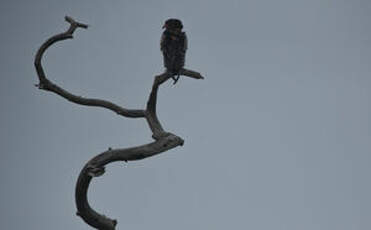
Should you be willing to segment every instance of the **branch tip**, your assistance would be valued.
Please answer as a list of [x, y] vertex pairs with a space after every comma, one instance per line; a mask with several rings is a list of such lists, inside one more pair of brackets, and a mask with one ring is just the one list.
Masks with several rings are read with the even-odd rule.
[[71, 17], [69, 16], [65, 16], [65, 20], [69, 23], [72, 25], [70, 26], [78, 27], [86, 29], [88, 28], [88, 25], [86, 24], [80, 23], [76, 21]]

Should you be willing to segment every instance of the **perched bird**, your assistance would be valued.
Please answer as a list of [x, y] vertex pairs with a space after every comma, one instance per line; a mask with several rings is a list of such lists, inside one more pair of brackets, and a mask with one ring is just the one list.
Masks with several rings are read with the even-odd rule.
[[[183, 27], [182, 22], [178, 19], [171, 18], [167, 20], [162, 28], [166, 30], [162, 34], [160, 46], [161, 46], [161, 50], [163, 54], [164, 61], [164, 65], [168, 71], [173, 75], [174, 85], [179, 78], [180, 71], [184, 66], [185, 62], [185, 55], [187, 48], [187, 38], [186, 33], [182, 31]], [[178, 75], [178, 79], [175, 79], [175, 76]]]

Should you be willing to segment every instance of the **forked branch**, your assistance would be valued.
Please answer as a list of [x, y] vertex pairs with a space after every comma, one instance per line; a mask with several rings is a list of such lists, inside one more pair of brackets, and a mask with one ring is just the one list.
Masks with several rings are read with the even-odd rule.
[[[101, 176], [105, 171], [105, 165], [117, 161], [132, 161], [147, 158], [184, 144], [183, 139], [171, 133], [164, 131], [157, 117], [156, 113], [157, 93], [160, 85], [173, 76], [167, 72], [157, 76], [156, 75], [152, 88], [145, 110], [139, 110], [127, 109], [111, 102], [99, 99], [87, 98], [75, 95], [65, 90], [53, 83], [47, 78], [42, 66], [41, 61], [44, 53], [50, 46], [59, 41], [73, 38], [73, 34], [77, 28], [88, 28], [88, 25], [80, 23], [70, 17], [66, 16], [65, 19], [70, 25], [67, 31], [53, 36], [41, 45], [35, 57], [35, 68], [40, 82], [36, 86], [40, 89], [53, 92], [72, 102], [82, 105], [100, 107], [108, 109], [124, 117], [137, 118], [141, 117], [146, 119], [153, 134], [154, 142], [136, 147], [119, 149], [110, 149], [92, 158], [84, 167], [81, 171], [76, 184], [75, 197], [77, 209], [77, 215], [81, 217], [85, 222], [96, 229], [105, 230], [112, 230], [116, 227], [117, 221], [100, 214], [93, 210], [88, 203], [87, 196], [89, 185], [93, 177]], [[180, 74], [197, 79], [203, 79], [200, 73], [190, 70], [182, 69]]]

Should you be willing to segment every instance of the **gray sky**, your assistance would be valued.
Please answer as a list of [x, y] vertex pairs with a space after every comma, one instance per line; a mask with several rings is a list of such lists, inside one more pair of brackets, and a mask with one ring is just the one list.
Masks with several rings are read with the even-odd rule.
[[45, 54], [44, 65], [48, 77], [64, 88], [79, 95], [107, 99], [129, 108], [144, 108], [155, 75], [163, 71], [159, 42], [163, 21], [172, 16], [182, 20], [189, 39], [186, 66], [203, 73], [207, 80], [199, 81], [183, 78], [174, 87], [170, 82], [162, 86], [159, 96], [158, 115], [166, 130], [173, 132], [185, 139], [185, 145], [152, 158], [128, 164], [115, 163], [108, 166], [105, 175], [92, 181], [89, 196], [92, 206], [108, 216], [119, 220], [117, 229], [185, 229], [324, 230], [371, 230], [371, 167], [371, 105], [371, 35], [370, 28], [371, 2], [366, 0], [332, 0], [166, 1], [114, 1], [2, 0], [0, 4], [0, 72], [0, 101], [1, 105], [0, 134], [1, 153], [0, 158], [0, 228], [9, 230], [72, 229], [91, 229], [75, 215], [74, 190], [79, 171], [90, 158], [110, 147], [129, 147], [150, 142], [151, 134], [144, 119], [125, 119], [103, 109], [77, 106], [54, 94], [38, 90], [32, 85], [38, 83], [33, 64], [33, 57], [39, 46], [50, 36], [65, 31], [67, 25], [62, 17], [69, 15], [92, 26], [87, 30], [76, 31], [75, 39], [56, 44]]

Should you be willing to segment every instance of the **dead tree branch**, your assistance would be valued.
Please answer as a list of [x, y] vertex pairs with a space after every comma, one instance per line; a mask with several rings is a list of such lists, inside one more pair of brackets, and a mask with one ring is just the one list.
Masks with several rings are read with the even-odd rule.
[[[93, 177], [101, 176], [105, 171], [105, 165], [117, 161], [132, 161], [147, 158], [184, 144], [183, 139], [171, 133], [165, 131], [162, 127], [157, 117], [156, 112], [157, 94], [160, 85], [173, 76], [166, 72], [155, 77], [152, 89], [145, 110], [137, 110], [127, 109], [105, 100], [80, 97], [73, 94], [65, 90], [53, 83], [47, 78], [42, 66], [41, 62], [43, 55], [48, 48], [56, 42], [68, 39], [72, 39], [74, 31], [78, 28], [88, 28], [88, 25], [80, 23], [70, 17], [66, 16], [65, 19], [70, 25], [69, 29], [65, 32], [53, 36], [43, 43], [36, 54], [34, 63], [39, 80], [39, 82], [36, 86], [40, 89], [53, 92], [74, 103], [82, 105], [100, 107], [108, 109], [122, 116], [132, 118], [145, 118], [153, 134], [152, 136], [155, 141], [151, 143], [131, 148], [115, 149], [110, 149], [94, 157], [85, 165], [80, 173], [76, 184], [75, 197], [77, 209], [77, 215], [81, 217], [86, 223], [95, 228], [101, 230], [112, 230], [116, 227], [117, 221], [100, 214], [93, 210], [88, 203], [87, 196], [89, 185]], [[197, 79], [203, 79], [200, 73], [190, 70], [183, 69], [180, 74]]]

